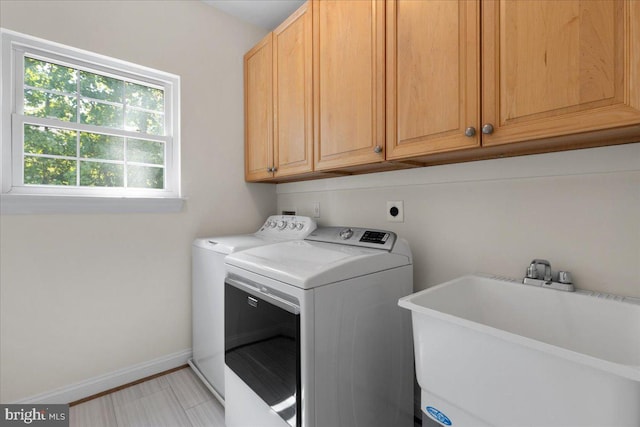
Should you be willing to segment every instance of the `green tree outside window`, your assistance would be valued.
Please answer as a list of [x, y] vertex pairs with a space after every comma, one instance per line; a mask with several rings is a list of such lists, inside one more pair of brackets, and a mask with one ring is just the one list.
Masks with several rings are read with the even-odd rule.
[[[24, 60], [24, 115], [92, 126], [103, 129], [95, 132], [65, 129], [63, 123], [58, 126], [45, 126], [25, 123], [24, 128], [24, 183], [28, 185], [46, 185], [96, 187], [123, 187], [163, 189], [165, 177], [165, 143], [161, 140], [153, 140], [153, 136], [164, 136], [164, 90], [26, 56]], [[123, 130], [140, 134], [136, 138], [109, 134], [109, 129]]]

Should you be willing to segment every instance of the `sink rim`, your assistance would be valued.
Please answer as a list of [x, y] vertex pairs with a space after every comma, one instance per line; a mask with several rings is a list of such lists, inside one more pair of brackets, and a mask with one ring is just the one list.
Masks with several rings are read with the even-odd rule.
[[[527, 287], [534, 291], [547, 292], [561, 292], [555, 290], [545, 289], [528, 286], [520, 283], [514, 279], [507, 279], [486, 274], [469, 274], [437, 285], [401, 298], [397, 303], [401, 307], [410, 310], [414, 313], [421, 313], [435, 318], [444, 321], [510, 342], [519, 344], [532, 349], [557, 356], [564, 359], [614, 374], [629, 379], [640, 382], [640, 365], [629, 365], [600, 358], [565, 348], [474, 321], [460, 317], [414, 303], [412, 300], [436, 291], [441, 288], [463, 280], [478, 279], [495, 281], [512, 286], [518, 285]], [[636, 305], [630, 302], [607, 300], [598, 300], [603, 304], [625, 304]], [[571, 293], [571, 297], [582, 298], [594, 298], [594, 297], [577, 293]]]

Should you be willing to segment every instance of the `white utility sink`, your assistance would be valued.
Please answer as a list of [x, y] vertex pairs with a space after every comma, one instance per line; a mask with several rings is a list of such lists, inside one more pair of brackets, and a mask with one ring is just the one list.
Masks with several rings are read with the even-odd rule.
[[513, 280], [472, 275], [460, 278], [399, 299], [399, 305], [410, 310], [412, 314], [417, 379], [422, 391], [422, 410], [443, 425], [464, 426], [566, 426], [640, 426], [640, 305], [629, 302], [599, 298], [578, 292], [565, 292], [524, 285]]

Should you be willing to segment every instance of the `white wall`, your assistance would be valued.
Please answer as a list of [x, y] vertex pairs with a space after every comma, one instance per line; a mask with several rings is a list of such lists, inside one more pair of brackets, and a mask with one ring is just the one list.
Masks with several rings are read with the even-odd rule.
[[[612, 147], [492, 160], [278, 185], [278, 209], [297, 209], [299, 214], [312, 215], [313, 201], [320, 201], [321, 211], [320, 224], [362, 226], [392, 230], [409, 241], [414, 257], [415, 290], [420, 290], [465, 274], [483, 272], [521, 278], [532, 258], [549, 259], [553, 268], [571, 271], [577, 287], [620, 295], [640, 297], [640, 143]], [[386, 201], [404, 200], [405, 223], [386, 222]]]
[[0, 402], [10, 402], [191, 348], [190, 243], [195, 236], [231, 234], [255, 230], [266, 216], [275, 212], [275, 186], [243, 183], [243, 152], [242, 55], [266, 32], [236, 20], [199, 1], [1, 1], [0, 12], [2, 27], [181, 75], [182, 83], [182, 184], [187, 207], [178, 214], [4, 215], [0, 218]]

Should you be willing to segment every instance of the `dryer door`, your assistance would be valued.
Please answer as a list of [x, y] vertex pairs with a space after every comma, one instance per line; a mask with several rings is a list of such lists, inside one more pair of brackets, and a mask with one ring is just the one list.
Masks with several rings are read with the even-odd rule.
[[300, 320], [299, 307], [287, 300], [263, 291], [255, 284], [227, 278], [225, 285], [225, 363], [233, 371], [263, 400], [291, 426], [296, 427], [301, 426], [301, 416], [300, 337]]

